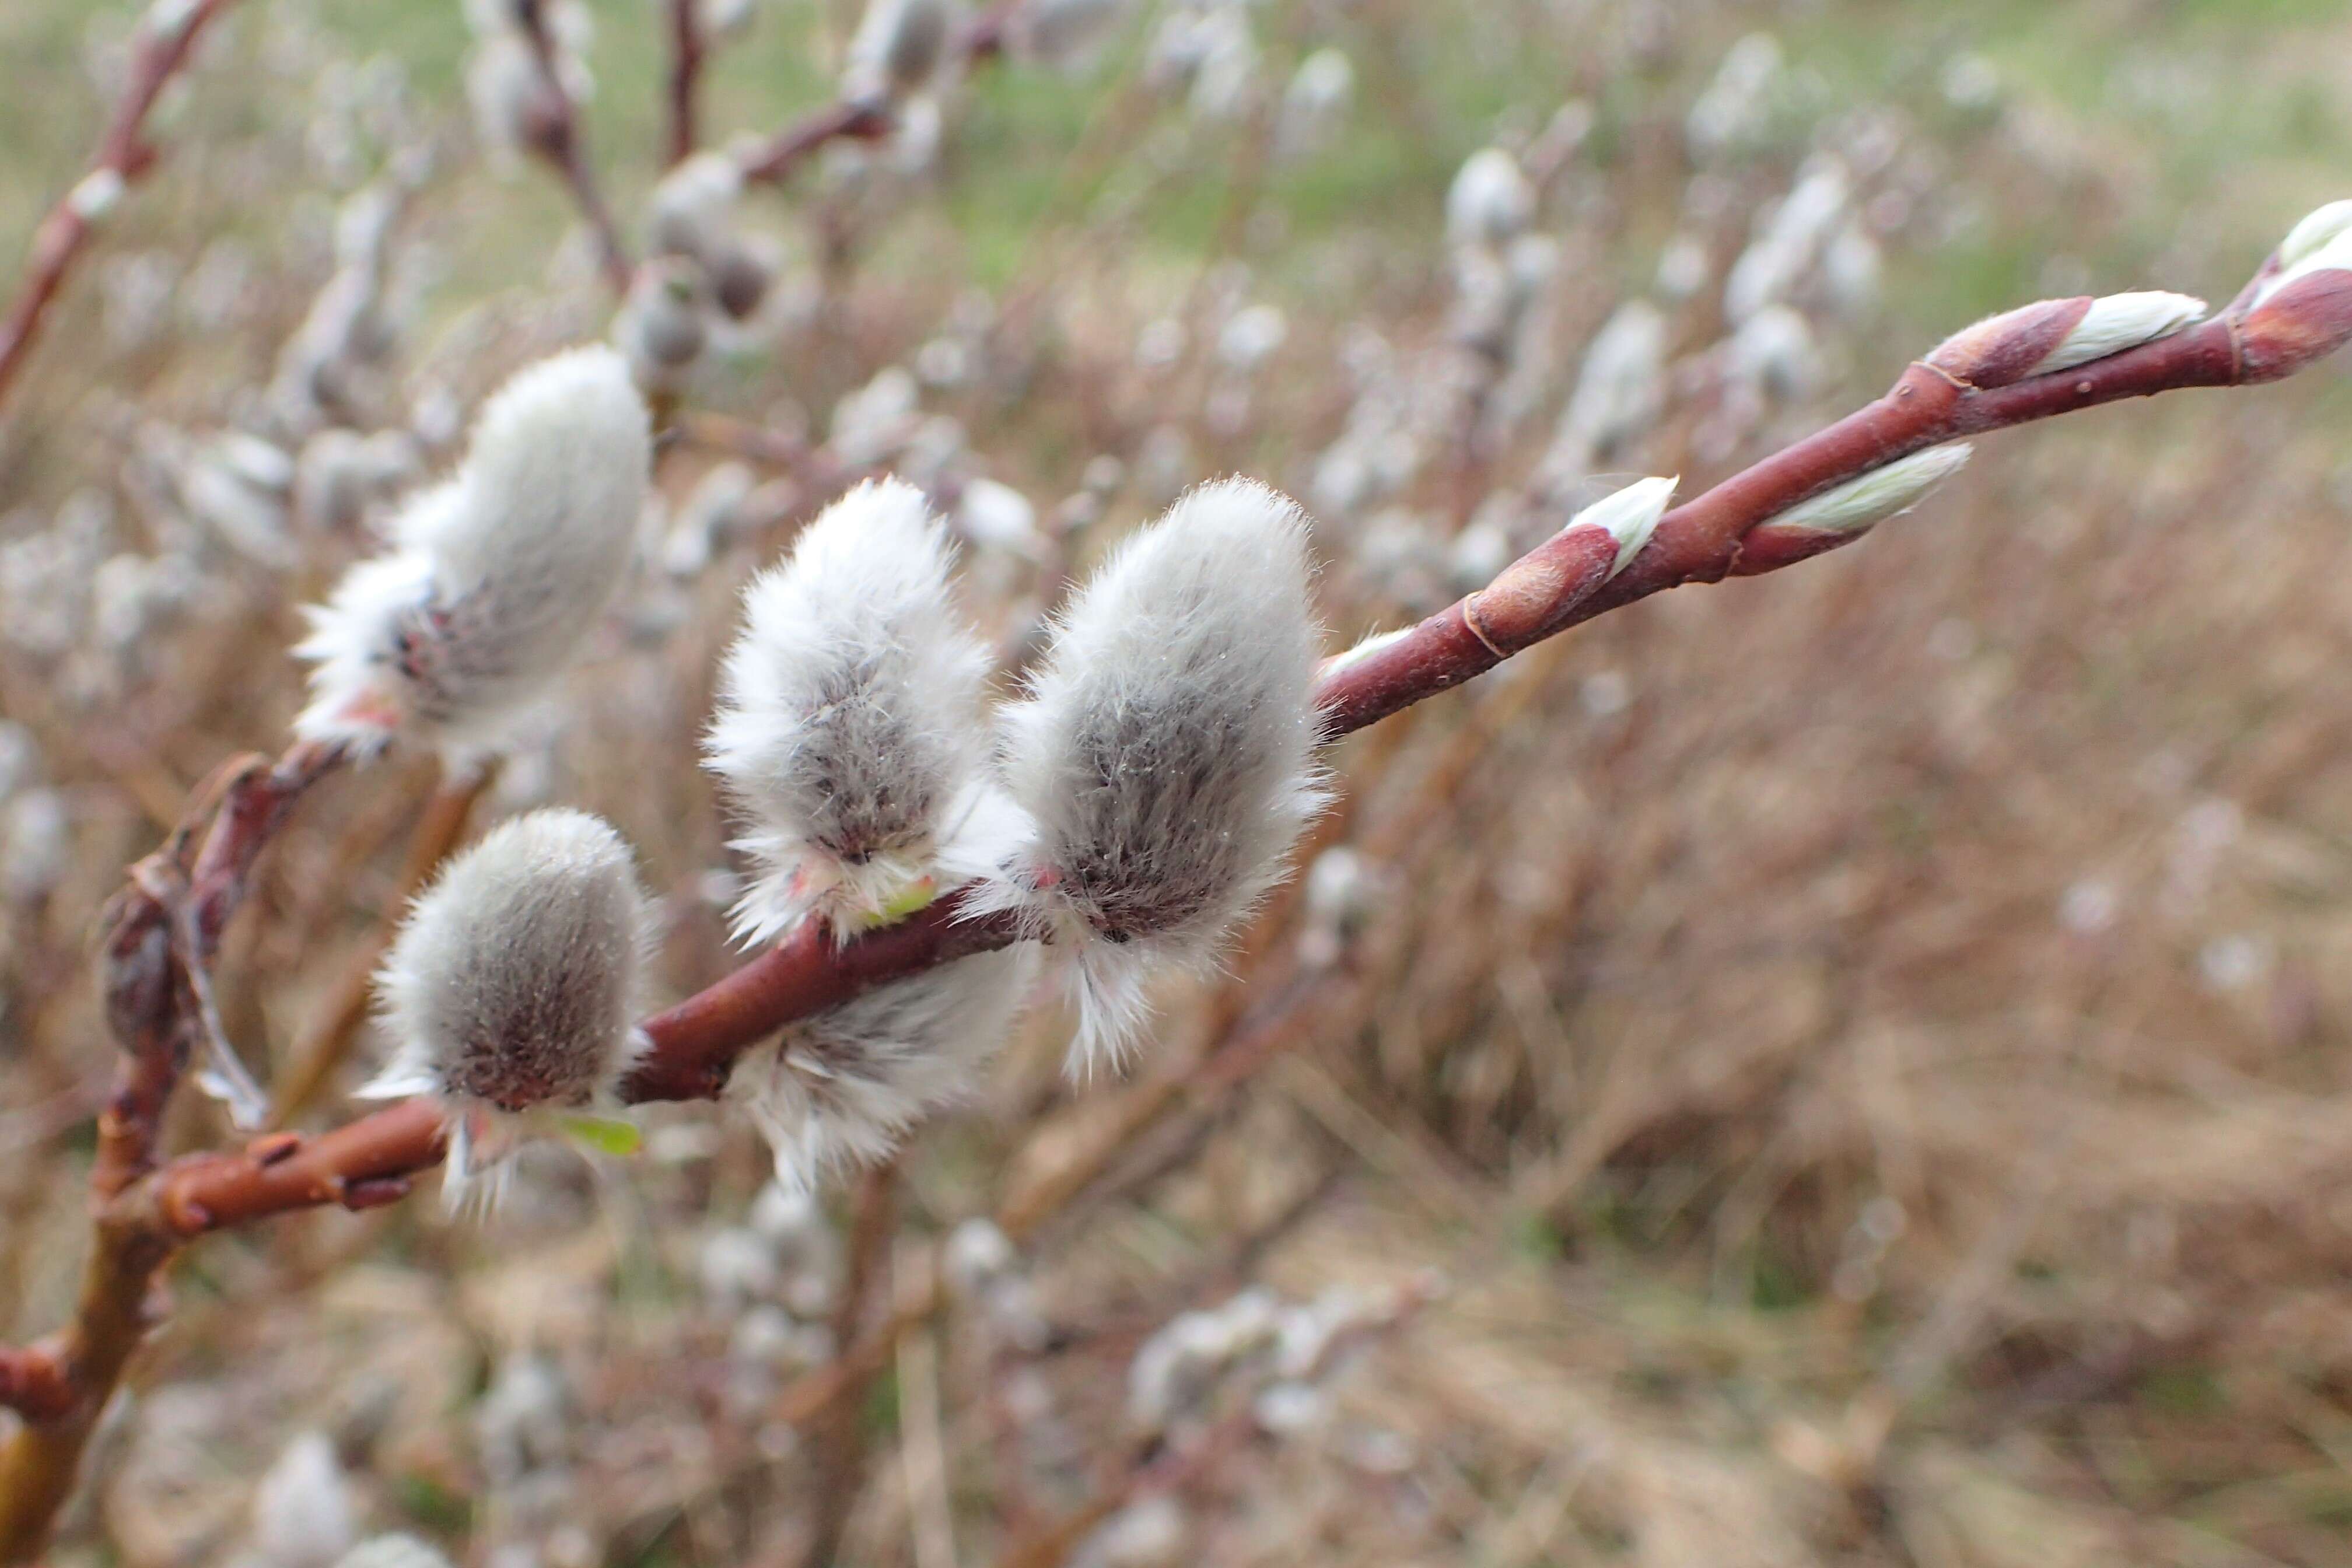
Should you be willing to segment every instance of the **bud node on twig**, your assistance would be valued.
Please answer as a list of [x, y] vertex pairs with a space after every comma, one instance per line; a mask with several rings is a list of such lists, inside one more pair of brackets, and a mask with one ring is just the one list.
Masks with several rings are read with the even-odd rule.
[[248, 1142], [245, 1151], [257, 1166], [265, 1169], [280, 1163], [299, 1152], [303, 1142], [301, 1134], [287, 1131], [266, 1134]]
[[2040, 301], [1987, 318], [1950, 336], [1920, 363], [1962, 388], [1994, 389], [2030, 376], [2088, 315], [2095, 302], [2089, 296]]

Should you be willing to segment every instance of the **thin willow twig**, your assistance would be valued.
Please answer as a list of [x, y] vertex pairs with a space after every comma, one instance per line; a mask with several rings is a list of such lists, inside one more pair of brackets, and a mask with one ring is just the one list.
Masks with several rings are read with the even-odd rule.
[[708, 48], [700, 26], [697, 0], [670, 0], [668, 10], [672, 64], [668, 79], [668, 122], [667, 160], [672, 165], [692, 155], [698, 144], [698, 101], [699, 80]]
[[604, 195], [587, 149], [577, 107], [562, 80], [557, 45], [547, 18], [544, 0], [515, 0], [515, 16], [539, 69], [542, 92], [541, 110], [532, 128], [531, 147], [553, 165], [564, 182], [589, 228], [598, 252], [600, 268], [615, 294], [626, 295], [634, 269], [616, 221]]
[[4, 400], [29, 354], [47, 315], [88, 240], [119, 201], [125, 188], [144, 177], [160, 154], [145, 134], [146, 121], [165, 87], [187, 66], [200, 35], [235, 0], [195, 0], [193, 5], [152, 7], [132, 39], [129, 77], [86, 173], [41, 221], [33, 237], [22, 286], [0, 327], [0, 400]]

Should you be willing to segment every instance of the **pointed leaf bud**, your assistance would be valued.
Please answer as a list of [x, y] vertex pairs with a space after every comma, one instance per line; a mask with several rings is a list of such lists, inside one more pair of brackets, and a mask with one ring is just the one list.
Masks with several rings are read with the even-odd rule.
[[2273, 381], [2298, 370], [2352, 341], [2352, 201], [2324, 205], [2299, 223], [2243, 297], [2239, 336], [2240, 356], [2246, 381]]
[[2279, 248], [2271, 265], [2275, 268], [2260, 283], [2252, 300], [2253, 309], [2259, 309], [2296, 282], [2314, 274], [2352, 268], [2352, 202], [2338, 202], [2318, 209], [2300, 222]]
[[744, 594], [746, 626], [725, 660], [720, 705], [708, 741], [709, 766], [725, 779], [751, 829], [737, 844], [755, 860], [756, 874], [735, 914], [739, 938], [764, 942], [814, 911], [844, 935], [925, 902], [931, 894], [990, 869], [1007, 837], [1007, 806], [986, 784], [986, 738], [979, 715], [989, 660], [950, 594], [949, 537], [913, 485], [869, 481], [834, 504], [800, 535], [787, 561], [756, 579]]
[[1671, 500], [1677, 479], [1654, 478], [1636, 482], [1582, 510], [1555, 535], [1504, 568], [1489, 584], [1472, 595], [1464, 606], [1464, 618], [1476, 637], [1496, 655], [1506, 658], [1552, 634], [1602, 585], [1624, 568], [1648, 540]]
[[1879, 522], [1914, 508], [1932, 489], [1964, 466], [1972, 455], [1972, 447], [1963, 443], [1931, 447], [1883, 466], [1796, 505], [1748, 531], [1743, 539], [1736, 574], [1753, 574], [1816, 554], [1857, 538]]
[[1004, 763], [1009, 788], [1037, 826], [1027, 860], [972, 901], [1022, 911], [1057, 943], [1080, 1011], [1076, 1061], [1115, 1058], [1141, 1024], [1147, 984], [1165, 968], [1205, 966], [1260, 896], [1285, 874], [1287, 853], [1323, 799], [1312, 758], [1318, 724], [1310, 696], [1318, 636], [1307, 597], [1310, 569], [1305, 517], [1288, 499], [1251, 480], [1231, 479], [1196, 488], [1155, 524], [1126, 542], [1076, 596], [1023, 702], [1007, 711]]
[[1960, 384], [1990, 390], [2013, 384], [2030, 374], [2070, 337], [2095, 303], [2089, 297], [2040, 300], [1981, 320], [1949, 336], [1926, 357], [1925, 363]]
[[1651, 477], [1633, 483], [1580, 511], [1568, 526], [1571, 528], [1597, 527], [1605, 530], [1617, 543], [1617, 553], [1609, 574], [1612, 578], [1625, 569], [1648, 542], [1670, 504], [1679, 481], [1677, 477]]
[[538, 700], [573, 659], [614, 595], [628, 565], [651, 463], [648, 416], [620, 354], [598, 346], [561, 353], [518, 374], [486, 406], [456, 479], [413, 497], [392, 524], [395, 551], [352, 568], [323, 606], [310, 610], [311, 636], [294, 651], [311, 663], [311, 701], [294, 723], [299, 737], [373, 751], [403, 729], [421, 731], [450, 746], [495, 746], [516, 712]]
[[446, 1191], [452, 1208], [461, 1205], [483, 1163], [495, 1161], [522, 1125], [607, 1101], [645, 1043], [636, 1027], [653, 919], [624, 840], [600, 817], [552, 808], [509, 819], [455, 859], [412, 907], [378, 973], [383, 1025], [394, 1045], [384, 1069], [362, 1093], [370, 1099], [430, 1095], [445, 1106], [451, 1131]]
[[2352, 230], [2352, 200], [2337, 200], [2314, 210], [2296, 224], [2278, 248], [2276, 259], [2282, 268], [2292, 268], [2321, 251]]
[[866, 993], [836, 1008], [789, 1026], [777, 1045], [743, 1062], [730, 1079], [729, 1094], [747, 1107], [772, 1145], [779, 1182], [793, 1188], [812, 1188], [828, 1176], [881, 1161], [921, 1121], [977, 1095], [986, 1068], [1003, 1045], [1036, 977], [1039, 949], [1024, 943], [967, 957]]
[[2193, 297], [2160, 291], [2133, 291], [2097, 298], [2064, 338], [2026, 373], [2032, 376], [2070, 369], [2174, 334], [2204, 317], [2206, 302]]
[[1797, 505], [1771, 520], [1771, 525], [1829, 532], [1859, 533], [1916, 505], [1931, 489], [1962, 468], [1972, 456], [1972, 447], [1964, 443], [1932, 447], [1880, 467]]

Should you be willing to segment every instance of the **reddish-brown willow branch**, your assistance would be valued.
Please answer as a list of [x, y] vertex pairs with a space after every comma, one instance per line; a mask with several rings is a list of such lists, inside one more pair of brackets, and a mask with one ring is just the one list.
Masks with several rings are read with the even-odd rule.
[[[115, 1085], [100, 1114], [89, 1188], [100, 1212], [74, 1313], [63, 1331], [40, 1346], [11, 1354], [0, 1378], [0, 1402], [17, 1407], [26, 1423], [0, 1452], [0, 1563], [32, 1561], [79, 1473], [80, 1456], [108, 1396], [148, 1330], [154, 1279], [184, 1237], [174, 1211], [162, 1206], [171, 1187], [152, 1178], [163, 1116], [198, 1037], [194, 969], [211, 962], [226, 922], [245, 894], [258, 858], [299, 798], [341, 759], [332, 749], [299, 744], [275, 763], [258, 756], [233, 759], [197, 792], [197, 806], [158, 850], [139, 863], [106, 912], [100, 951], [102, 1004], [119, 1051]], [[367, 1163], [329, 1138], [308, 1152], [339, 1161], [333, 1196], [347, 1194]]]
[[745, 152], [740, 163], [745, 183], [781, 183], [823, 147], [837, 140], [874, 140], [887, 133], [896, 121], [888, 102], [878, 99], [842, 100], [821, 107]]
[[74, 1382], [55, 1343], [0, 1350], [0, 1404], [37, 1418], [56, 1415], [69, 1408], [75, 1397]]
[[541, 91], [530, 130], [531, 146], [561, 174], [592, 234], [604, 274], [616, 293], [627, 293], [633, 268], [614, 214], [604, 198], [588, 153], [576, 104], [562, 81], [558, 47], [548, 20], [545, 0], [515, 0], [514, 16], [538, 65]]
[[100, 1116], [92, 1184], [98, 1198], [110, 1199], [152, 1168], [163, 1110], [193, 1047], [190, 965], [209, 964], [230, 914], [242, 900], [259, 856], [302, 794], [341, 761], [334, 749], [298, 744], [275, 763], [256, 755], [235, 759], [219, 770], [196, 796], [210, 818], [199, 837], [199, 817], [192, 817], [160, 849], [138, 864], [106, 912], [100, 943], [101, 999], [120, 1051], [116, 1084]]
[[668, 122], [667, 160], [672, 165], [691, 156], [698, 144], [698, 101], [699, 80], [707, 49], [699, 21], [698, 0], [671, 0], [668, 7], [671, 49], [671, 67], [668, 80]]
[[[23, 283], [0, 328], [0, 399], [4, 399], [36, 341], [44, 320], [80, 251], [123, 187], [141, 179], [154, 163], [158, 152], [145, 137], [145, 122], [162, 91], [188, 62], [200, 34], [235, 0], [196, 0], [171, 14], [152, 7], [133, 37], [128, 79], [83, 178], [44, 216], [32, 239]], [[171, 24], [161, 30], [154, 24], [160, 14]]]
[[[838, 140], [875, 140], [887, 134], [896, 123], [895, 108], [886, 97], [843, 98], [816, 109], [745, 151], [739, 161], [745, 183], [781, 183], [825, 146]], [[997, 4], [975, 16], [952, 47], [966, 63], [1001, 58], [1017, 4]]]
[[[2341, 323], [2298, 343], [2294, 364], [2257, 351], [2255, 324], [2227, 318], [2071, 371], [1988, 388], [1972, 384], [1943, 363], [1913, 364], [1885, 396], [1665, 513], [1647, 547], [1615, 578], [1592, 569], [1590, 540], [1559, 533], [1506, 569], [1494, 582], [1405, 631], [1327, 662], [1315, 695], [1334, 741], [1486, 671], [1517, 651], [1608, 611], [1672, 587], [1773, 570], [1808, 555], [1777, 548], [1767, 560], [1744, 557], [1743, 542], [1751, 530], [1820, 492], [1933, 445], [2130, 397], [2188, 387], [2221, 387], [2277, 377], [2352, 336], [2352, 278], [2345, 278]], [[645, 1025], [654, 1047], [623, 1090], [630, 1102], [709, 1098], [722, 1090], [735, 1057], [792, 1022], [839, 1005], [867, 989], [1014, 940], [1008, 922], [962, 920], [953, 894], [910, 919], [837, 945], [824, 930], [807, 928]], [[335, 1135], [372, 1179], [429, 1163], [438, 1146], [402, 1107], [353, 1122]], [[248, 1156], [205, 1156], [206, 1212], [254, 1215], [340, 1198], [310, 1196], [299, 1184], [276, 1181], [249, 1194], [238, 1191], [239, 1173], [262, 1171]], [[1855, 536], [1831, 535], [1812, 553]]]

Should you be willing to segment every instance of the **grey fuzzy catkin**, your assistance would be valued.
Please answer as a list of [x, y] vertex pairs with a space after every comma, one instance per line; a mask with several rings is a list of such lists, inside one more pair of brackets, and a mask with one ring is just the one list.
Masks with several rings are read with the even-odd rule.
[[977, 1094], [987, 1067], [1005, 1040], [1037, 974], [1038, 949], [1024, 943], [961, 959], [877, 990], [787, 1028], [779, 1042], [741, 1063], [730, 1079], [730, 1093], [751, 1112], [773, 1147], [779, 1180], [790, 1187], [813, 1187], [826, 1176], [881, 1160], [919, 1122]]
[[1311, 693], [1320, 640], [1308, 599], [1311, 571], [1305, 517], [1289, 499], [1253, 481], [1229, 479], [1192, 489], [1159, 521], [1125, 542], [1071, 603], [1024, 700], [1005, 710], [1002, 763], [1008, 791], [1035, 826], [1026, 852], [970, 899], [974, 909], [1015, 910], [1055, 946], [1080, 1016], [1074, 1064], [1117, 1058], [1141, 1027], [1150, 982], [1162, 970], [1206, 968], [1257, 900], [1285, 874], [1290, 848], [1324, 800], [1313, 755], [1318, 736]]
[[518, 711], [538, 700], [583, 646], [625, 574], [649, 482], [649, 415], [619, 353], [593, 346], [562, 353], [520, 372], [486, 405], [457, 476], [411, 498], [392, 522], [393, 551], [352, 567], [323, 606], [311, 610], [312, 634], [295, 652], [311, 662], [311, 700], [294, 724], [299, 737], [373, 751], [402, 730], [425, 733], [455, 749], [495, 748]]
[[894, 480], [860, 485], [804, 529], [787, 561], [756, 579], [745, 593], [745, 628], [724, 660], [719, 707], [708, 739], [707, 756], [748, 823], [739, 844], [757, 868], [735, 914], [741, 940], [767, 940], [814, 912], [844, 936], [940, 888], [988, 871], [1015, 832], [1002, 795], [991, 786], [981, 704], [989, 659], [950, 589], [950, 540], [915, 487]]
[[331, 1438], [319, 1430], [298, 1433], [262, 1478], [253, 1498], [251, 1543], [257, 1568], [331, 1568], [354, 1545], [356, 1531], [350, 1488]]
[[1534, 216], [1538, 195], [1515, 157], [1503, 148], [1488, 147], [1473, 153], [1458, 169], [1446, 195], [1445, 210], [1447, 240], [1454, 246], [1501, 247], [1526, 229]]
[[734, 208], [742, 193], [741, 165], [727, 153], [705, 151], [681, 161], [656, 183], [647, 199], [648, 249], [654, 253], [681, 255], [707, 263], [719, 248], [732, 240]]
[[446, 1105], [451, 1126], [449, 1194], [456, 1205], [469, 1182], [488, 1133], [515, 1131], [501, 1122], [533, 1111], [579, 1110], [606, 1100], [645, 1046], [637, 1028], [653, 920], [625, 842], [608, 824], [583, 812], [551, 808], [509, 819], [451, 862], [410, 910], [378, 973], [382, 1024], [394, 1047], [384, 1069], [362, 1093], [374, 1099], [429, 1094]]
[[1021, 58], [1054, 67], [1075, 68], [1090, 63], [1101, 48], [1127, 20], [1133, 0], [1028, 0], [1013, 9], [1007, 26], [1009, 44]]
[[895, 96], [921, 91], [947, 61], [954, 30], [961, 19], [962, 7], [958, 0], [869, 0], [851, 43], [845, 72], [845, 95], [855, 97], [878, 92]]

